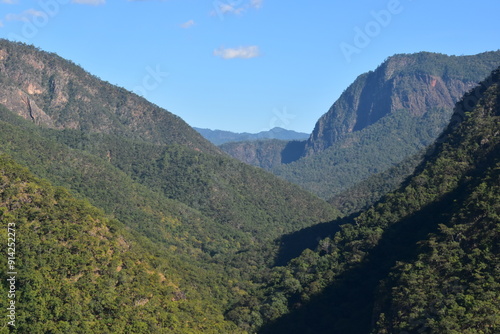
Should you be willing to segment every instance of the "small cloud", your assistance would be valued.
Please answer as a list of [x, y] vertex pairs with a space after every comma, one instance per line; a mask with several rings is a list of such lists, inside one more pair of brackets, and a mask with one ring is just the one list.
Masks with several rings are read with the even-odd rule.
[[37, 17], [44, 16], [44, 12], [38, 11], [34, 9], [29, 9], [19, 14], [7, 14], [5, 18], [8, 21], [21, 21], [25, 22], [30, 20], [33, 17]]
[[190, 20], [180, 25], [181, 28], [187, 29], [195, 25], [195, 21], [194, 20]]
[[80, 4], [91, 5], [98, 6], [96, 5], [101, 5], [106, 3], [106, 0], [72, 0], [72, 3]]
[[262, 7], [263, 0], [249, 0], [244, 5], [242, 0], [234, 1], [229, 0], [228, 2], [216, 1], [213, 2], [214, 10], [210, 14], [215, 17], [216, 15], [221, 16], [225, 14], [233, 14], [237, 15], [241, 14], [250, 8], [259, 9]]
[[249, 47], [229, 48], [224, 48], [222, 47], [218, 49], [214, 50], [213, 54], [224, 59], [233, 59], [237, 58], [246, 59], [254, 58], [260, 56], [260, 51], [258, 46], [247, 46]]
[[9, 4], [14, 4], [18, 3], [18, 0], [0, 0], [0, 3]]
[[260, 9], [262, 6], [263, 0], [251, 0], [251, 5], [250, 3], [251, 7], [252, 7], [256, 9]]
[[240, 14], [246, 9], [243, 7], [236, 7], [230, 4], [224, 3], [218, 3], [220, 4], [216, 4], [215, 10], [210, 14], [214, 15], [218, 15], [217, 14], [221, 15], [229, 13], [232, 14]]
[[0, 20], [0, 28], [4, 27], [4, 24], [2, 20]]

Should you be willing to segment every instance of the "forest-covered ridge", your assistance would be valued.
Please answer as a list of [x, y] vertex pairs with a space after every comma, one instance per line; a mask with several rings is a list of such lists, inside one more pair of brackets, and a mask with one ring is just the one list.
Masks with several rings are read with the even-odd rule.
[[[266, 294], [281, 296], [281, 306], [291, 311], [263, 329], [262, 333], [454, 333], [496, 333], [500, 328], [500, 297], [499, 293], [500, 235], [499, 166], [500, 138], [498, 134], [500, 115], [500, 68], [458, 102], [450, 124], [434, 145], [429, 148], [422, 163], [400, 189], [387, 195], [381, 201], [364, 211], [339, 220], [340, 230], [332, 229], [330, 236], [318, 242], [315, 250], [306, 249], [301, 255], [279, 270], [275, 281], [269, 285]], [[304, 238], [303, 232], [297, 232], [297, 237]], [[293, 240], [293, 233], [287, 240]]]

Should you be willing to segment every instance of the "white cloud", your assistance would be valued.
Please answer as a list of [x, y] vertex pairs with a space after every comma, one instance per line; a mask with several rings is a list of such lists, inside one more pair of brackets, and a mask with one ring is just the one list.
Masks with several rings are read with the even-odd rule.
[[215, 10], [214, 10], [210, 13], [212, 16], [228, 14], [235, 14], [237, 15], [242, 13], [247, 9], [244, 7], [237, 7], [227, 3], [218, 3], [214, 2], [214, 4]]
[[14, 4], [18, 3], [18, 0], [0, 0], [0, 3], [9, 4]]
[[247, 59], [254, 58], [260, 56], [260, 51], [258, 46], [246, 46], [248, 47], [230, 48], [224, 48], [222, 47], [218, 49], [214, 50], [213, 54], [224, 59], [233, 59], [238, 58]]
[[2, 20], [0, 20], [0, 28], [4, 27], [4, 24]]
[[262, 6], [263, 0], [251, 0], [251, 7], [258, 9], [260, 9]]
[[73, 3], [81, 4], [92, 5], [98, 5], [105, 4], [106, 2], [106, 0], [72, 0]]
[[241, 0], [234, 1], [228, 0], [219, 1], [221, 0], [217, 0], [212, 3], [215, 9], [210, 13], [213, 17], [217, 15], [221, 16], [225, 14], [233, 14], [237, 15], [241, 14], [250, 8], [259, 9], [262, 7], [263, 0], [248, 0], [244, 2]]
[[181, 28], [187, 29], [193, 26], [194, 24], [195, 26], [195, 22], [194, 20], [190, 20], [180, 25]]
[[29, 9], [19, 14], [7, 14], [5, 18], [8, 21], [25, 21], [23, 22], [29, 21], [30, 18], [40, 16], [42, 16], [46, 15], [42, 12], [34, 9]]

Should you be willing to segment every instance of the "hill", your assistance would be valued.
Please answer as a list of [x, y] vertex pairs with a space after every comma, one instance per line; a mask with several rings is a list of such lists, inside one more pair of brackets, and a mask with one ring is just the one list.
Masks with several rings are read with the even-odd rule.
[[308, 138], [310, 134], [302, 133], [277, 127], [276, 127], [267, 131], [263, 131], [254, 134], [250, 133], [236, 133], [228, 131], [204, 129], [193, 127], [197, 131], [205, 138], [214, 144], [219, 146], [220, 145], [231, 142], [241, 142], [270, 139], [285, 140], [304, 140]]
[[[165, 262], [165, 271], [184, 287], [172, 298], [184, 300], [183, 294], [189, 292], [187, 306], [172, 307], [172, 315], [184, 325], [178, 325], [178, 333], [201, 332], [245, 331], [223, 318], [240, 295], [250, 295], [258, 284], [253, 280], [269, 271], [278, 248], [273, 241], [280, 236], [336, 217], [339, 213], [326, 202], [307, 192], [260, 169], [248, 166], [228, 157], [177, 117], [124, 90], [101, 81], [70, 62], [23, 44], [2, 41], [0, 100], [4, 105], [0, 107], [0, 153], [10, 155], [17, 163], [29, 168], [32, 173], [68, 190], [71, 195], [102, 210], [101, 215], [109, 221], [117, 221], [140, 245], [155, 264]], [[157, 324], [137, 328], [136, 333], [151, 333], [162, 327]], [[119, 319], [120, 308], [115, 305], [105, 319]], [[195, 319], [199, 314], [207, 315], [206, 328]], [[192, 312], [192, 327], [182, 322]], [[150, 310], [161, 315], [163, 311], [157, 304]], [[100, 286], [91, 292], [100, 295], [106, 292]], [[25, 300], [27, 309], [34, 306], [35, 301]], [[74, 98], [66, 100], [65, 95], [72, 92]], [[56, 253], [54, 261], [60, 261]], [[92, 332], [107, 332], [99, 329]]]
[[426, 52], [396, 55], [389, 58], [375, 70], [361, 75], [344, 91], [328, 112], [320, 118], [308, 140], [288, 145], [248, 144], [222, 146], [223, 150], [242, 161], [268, 169], [275, 174], [308, 190], [325, 199], [338, 195], [374, 174], [382, 173], [423, 149], [434, 141], [448, 124], [455, 104], [465, 92], [472, 88], [500, 64], [500, 51], [468, 56], [451, 56]]
[[113, 134], [163, 144], [176, 143], [206, 152], [217, 153], [217, 149], [177, 116], [122, 88], [109, 84], [90, 74], [75, 64], [52, 53], [43, 52], [31, 46], [0, 39], [0, 100], [5, 107], [26, 119], [31, 120], [38, 125], [56, 129], [72, 129], [90, 132]]
[[[499, 220], [500, 206], [500, 138], [498, 134], [500, 126], [500, 68], [467, 95], [457, 104], [450, 124], [434, 145], [426, 152], [426, 157], [413, 174], [399, 189], [365, 211], [330, 223], [330, 236], [318, 242], [315, 251], [308, 249], [286, 266], [276, 269], [274, 282], [269, 285], [265, 293], [269, 296], [279, 295], [279, 307], [273, 315], [275, 322], [262, 328], [262, 333], [441, 333], [497, 333], [500, 329], [500, 275]], [[319, 237], [309, 234], [311, 228], [288, 236], [286, 240], [300, 240]], [[280, 317], [288, 309], [292, 310], [290, 314]]]
[[[174, 274], [175, 259], [156, 255], [144, 248], [144, 241], [133, 237], [120, 222], [107, 218], [102, 211], [91, 206], [88, 202], [74, 199], [65, 189], [54, 187], [47, 182], [37, 178], [5, 155], [0, 155], [0, 215], [2, 242], [1, 249], [4, 254], [10, 253], [12, 259], [7, 265], [7, 256], [2, 257], [0, 275], [3, 282], [14, 279], [15, 288], [5, 284], [0, 285], [0, 291], [5, 297], [0, 302], [2, 309], [11, 308], [9, 320], [11, 324], [2, 326], [1, 333], [185, 333], [214, 333], [239, 331], [234, 325], [224, 320], [218, 307], [208, 296]], [[10, 243], [7, 250], [7, 236]]]

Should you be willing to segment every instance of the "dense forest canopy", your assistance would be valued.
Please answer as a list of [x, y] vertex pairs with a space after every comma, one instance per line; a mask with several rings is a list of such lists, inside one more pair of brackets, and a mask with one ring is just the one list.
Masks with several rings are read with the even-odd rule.
[[[242, 151], [239, 143], [225, 146], [244, 155], [258, 164], [271, 162], [268, 168], [294, 160], [296, 152], [314, 149], [322, 151], [300, 162], [309, 169], [310, 179], [302, 179], [326, 199], [337, 194], [328, 202], [272, 174], [230, 158], [176, 116], [127, 91], [101, 81], [69, 61], [27, 45], [0, 40], [0, 247], [4, 255], [0, 260], [0, 295], [0, 308], [17, 324], [0, 326], [0, 333], [360, 333], [498, 333], [500, 329], [500, 136], [500, 68], [462, 98], [451, 113], [440, 107], [423, 108], [433, 100], [399, 100], [424, 109], [393, 108], [384, 118], [371, 111], [354, 121], [345, 113], [345, 134], [331, 133], [328, 147], [276, 140], [256, 141]], [[398, 87], [396, 98], [410, 88], [418, 92], [441, 85], [441, 97], [457, 95], [498, 59], [498, 52], [468, 57], [449, 57], [433, 53], [393, 56], [376, 71], [363, 75], [346, 93], [365, 89], [364, 98], [375, 98], [388, 79]], [[383, 155], [377, 141], [406, 161], [402, 163]], [[342, 181], [340, 187], [327, 192], [330, 174]], [[359, 165], [359, 176], [340, 167], [353, 162]], [[299, 175], [295, 169], [282, 169], [283, 174]], [[320, 190], [312, 180], [319, 180], [327, 187]], [[358, 184], [361, 174], [373, 176]]]

